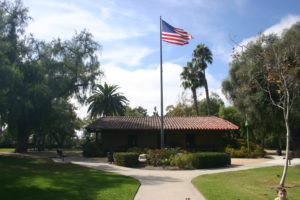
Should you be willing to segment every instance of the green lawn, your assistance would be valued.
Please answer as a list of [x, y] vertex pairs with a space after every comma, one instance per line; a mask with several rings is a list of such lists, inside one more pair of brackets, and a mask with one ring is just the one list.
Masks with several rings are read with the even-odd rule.
[[[192, 182], [201, 193], [209, 200], [268, 200], [272, 200], [276, 197], [275, 190], [276, 186], [279, 184], [281, 175], [282, 173], [283, 167], [275, 166], [277, 167], [271, 167], [254, 169], [242, 171], [230, 172], [207, 175], [200, 176], [192, 180]], [[300, 167], [289, 167], [286, 182], [286, 187], [292, 187], [287, 189], [288, 199], [293, 200], [299, 199], [300, 195]]]
[[0, 148], [0, 152], [13, 152], [16, 150], [13, 148]]
[[0, 192], [1, 200], [11, 200], [15, 199], [30, 200], [113, 200], [132, 200], [134, 197], [140, 185], [139, 181], [133, 178], [83, 167], [71, 164], [58, 163], [54, 163], [50, 160], [44, 159], [37, 159], [7, 156], [0, 156]]

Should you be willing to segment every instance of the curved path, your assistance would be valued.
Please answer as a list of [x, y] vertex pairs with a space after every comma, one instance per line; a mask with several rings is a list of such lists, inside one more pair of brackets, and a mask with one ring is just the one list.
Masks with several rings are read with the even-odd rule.
[[[137, 169], [122, 167], [106, 163], [101, 163], [88, 159], [71, 157], [67, 157], [64, 162], [72, 162], [72, 163], [92, 168], [121, 174], [133, 177], [137, 179], [142, 183], [138, 191], [134, 200], [151, 200], [155, 199], [164, 200], [205, 200], [201, 193], [192, 185], [191, 180], [199, 175], [242, 170], [271, 166], [280, 165], [284, 165], [285, 160], [278, 156], [274, 156], [272, 160], [264, 162], [233, 167], [221, 168], [216, 169], [194, 170], [155, 170]], [[292, 165], [300, 165], [300, 159], [292, 159]]]

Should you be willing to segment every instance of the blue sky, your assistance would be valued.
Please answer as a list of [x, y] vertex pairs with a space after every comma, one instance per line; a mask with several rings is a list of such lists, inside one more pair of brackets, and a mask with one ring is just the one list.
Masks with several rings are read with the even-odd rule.
[[[207, 75], [210, 90], [219, 94], [227, 104], [229, 103], [221, 92], [221, 83], [228, 75], [230, 56], [235, 42], [245, 44], [248, 40], [253, 40], [256, 34], [260, 32], [281, 34], [282, 30], [289, 27], [300, 19], [300, 0], [181, 0], [149, 0], [145, 1], [139, 0], [55, 0], [48, 1], [29, 0], [23, 0], [24, 5], [29, 8], [29, 14], [33, 19], [29, 24], [27, 32], [33, 33], [36, 38], [49, 41], [54, 38], [70, 39], [74, 33], [86, 29], [94, 35], [95, 40], [102, 45], [102, 50], [99, 54], [100, 67], [106, 75], [99, 82], [120, 85], [120, 90], [129, 100], [131, 107], [142, 106], [148, 109], [148, 113], [152, 114], [155, 105], [160, 110], [159, 61], [159, 19], [160, 15], [167, 22], [175, 27], [184, 29], [194, 36], [189, 45], [181, 46], [163, 43], [164, 81], [164, 106], [177, 103], [183, 91], [179, 75], [187, 62], [191, 60], [193, 51], [198, 43], [203, 43], [210, 48], [213, 54], [213, 64], [208, 66]], [[81, 118], [86, 116], [86, 107], [80, 108], [78, 112]], [[198, 93], [200, 99], [204, 97], [204, 90], [199, 88]], [[186, 92], [186, 96], [190, 99], [190, 92]]]

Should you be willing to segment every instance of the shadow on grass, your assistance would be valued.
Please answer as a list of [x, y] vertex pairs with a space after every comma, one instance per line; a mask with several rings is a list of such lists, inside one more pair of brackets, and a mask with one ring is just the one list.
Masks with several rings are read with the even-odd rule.
[[1, 199], [27, 199], [33, 200], [37, 199], [50, 200], [63, 200], [61, 199], [84, 200], [111, 199], [133, 199], [135, 193], [139, 185], [138, 181], [128, 177], [78, 166], [71, 164], [65, 164], [53, 163], [52, 161], [44, 159], [35, 159], [0, 156], [0, 183], [1, 181], [0, 189]]

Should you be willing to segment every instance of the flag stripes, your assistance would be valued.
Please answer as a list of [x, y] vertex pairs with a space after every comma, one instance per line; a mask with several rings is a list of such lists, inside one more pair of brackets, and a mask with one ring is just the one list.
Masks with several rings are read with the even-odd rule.
[[183, 45], [188, 44], [188, 40], [192, 39], [192, 35], [182, 29], [176, 28], [175, 28], [164, 21], [162, 19], [162, 40], [166, 42], [179, 45]]

